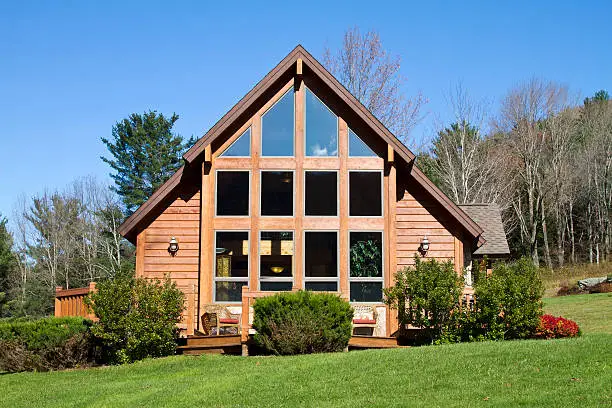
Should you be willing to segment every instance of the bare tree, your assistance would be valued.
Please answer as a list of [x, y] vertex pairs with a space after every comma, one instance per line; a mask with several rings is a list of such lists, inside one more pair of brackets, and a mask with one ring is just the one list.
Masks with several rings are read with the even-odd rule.
[[583, 191], [587, 202], [586, 209], [586, 217], [589, 258], [590, 262], [600, 262], [602, 255], [607, 258], [612, 251], [612, 114], [612, 102], [606, 99], [586, 101], [582, 113], [581, 127], [584, 147], [580, 164], [584, 170]]
[[383, 47], [381, 40], [377, 32], [372, 31], [362, 34], [358, 27], [345, 31], [342, 47], [334, 53], [327, 47], [324, 53], [323, 63], [331, 73], [398, 138], [409, 147], [415, 147], [415, 142], [411, 137], [410, 132], [421, 117], [420, 112], [426, 100], [421, 93], [408, 98], [402, 90], [406, 80], [400, 73], [400, 56], [391, 57]]
[[[509, 134], [506, 147], [508, 152], [513, 158], [514, 167], [509, 170], [516, 179], [517, 183], [517, 190], [511, 203], [520, 226], [521, 236], [527, 242], [534, 264], [539, 265], [537, 234], [539, 225], [544, 227], [545, 243], [547, 239], [545, 216], [546, 208], [543, 201], [548, 187], [543, 181], [545, 143], [548, 131], [545, 121], [549, 117], [558, 113], [567, 108], [567, 88], [552, 82], [546, 82], [540, 79], [532, 79], [510, 90], [502, 102], [500, 115], [496, 123], [499, 130]], [[547, 263], [550, 259], [550, 254], [545, 244]]]
[[499, 202], [505, 190], [498, 174], [504, 157], [497, 152], [495, 139], [485, 137], [488, 108], [486, 101], [474, 101], [459, 83], [449, 94], [448, 102], [454, 114], [453, 123], [448, 127], [440, 126], [436, 136], [433, 140], [433, 147], [432, 152], [435, 158], [434, 165], [437, 174], [441, 181], [443, 190], [458, 204], [482, 202]]

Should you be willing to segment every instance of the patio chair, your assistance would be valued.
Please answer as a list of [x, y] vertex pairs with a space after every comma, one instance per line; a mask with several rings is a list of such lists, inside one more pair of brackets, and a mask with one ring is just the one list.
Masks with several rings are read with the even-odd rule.
[[371, 328], [372, 337], [377, 327], [377, 312], [375, 306], [367, 305], [353, 305], [354, 312], [353, 323], [353, 330], [358, 332], [363, 331], [360, 329], [367, 329]]
[[228, 329], [234, 329], [236, 335], [240, 333], [240, 314], [231, 314], [225, 306], [216, 304], [208, 304], [203, 307], [204, 312], [201, 317], [202, 327], [202, 332], [206, 335], [211, 336], [223, 334], [227, 333]]

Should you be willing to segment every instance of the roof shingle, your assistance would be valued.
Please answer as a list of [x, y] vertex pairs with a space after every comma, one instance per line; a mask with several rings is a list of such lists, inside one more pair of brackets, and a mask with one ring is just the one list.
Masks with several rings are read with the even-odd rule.
[[474, 251], [474, 255], [509, 255], [510, 252], [501, 217], [500, 209], [497, 204], [489, 203], [491, 204], [465, 204], [458, 206], [483, 229], [482, 237], [485, 239], [486, 243]]

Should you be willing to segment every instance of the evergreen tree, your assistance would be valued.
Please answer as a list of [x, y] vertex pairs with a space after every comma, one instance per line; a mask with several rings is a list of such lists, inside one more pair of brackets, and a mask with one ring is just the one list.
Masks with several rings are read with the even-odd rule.
[[2, 310], [3, 312], [4, 305], [8, 300], [7, 296], [9, 291], [10, 279], [15, 263], [15, 259], [12, 252], [13, 239], [7, 228], [7, 219], [0, 214], [0, 316], [3, 316]]
[[184, 141], [183, 137], [171, 131], [179, 116], [174, 113], [169, 119], [153, 110], [142, 114], [134, 113], [114, 125], [112, 129], [112, 139], [101, 138], [103, 142], [107, 147], [113, 158], [101, 157], [104, 162], [108, 163], [115, 172], [111, 176], [115, 182], [113, 189], [121, 198], [125, 208], [126, 216], [130, 215], [151, 196], [153, 192], [171, 176], [182, 164], [181, 157], [185, 150], [195, 142], [194, 138]]

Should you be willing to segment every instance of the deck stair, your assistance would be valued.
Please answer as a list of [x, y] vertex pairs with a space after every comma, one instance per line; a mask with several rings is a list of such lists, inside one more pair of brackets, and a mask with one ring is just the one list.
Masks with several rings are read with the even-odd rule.
[[192, 355], [207, 354], [211, 353], [218, 354], [241, 354], [241, 335], [230, 335], [208, 336], [195, 335], [193, 336], [189, 336], [181, 340], [177, 349], [177, 354]]

